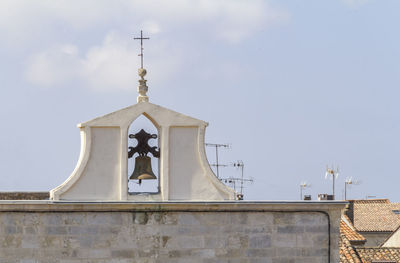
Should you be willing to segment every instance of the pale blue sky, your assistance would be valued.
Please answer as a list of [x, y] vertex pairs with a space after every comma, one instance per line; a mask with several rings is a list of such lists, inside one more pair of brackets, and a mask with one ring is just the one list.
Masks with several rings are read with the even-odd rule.
[[[246, 1], [210, 0], [194, 1], [184, 0], [160, 1], [5, 1], [0, 1], [0, 81], [1, 85], [0, 190], [49, 190], [63, 182], [71, 173], [79, 156], [80, 140], [77, 124], [136, 103], [136, 95], [139, 42], [132, 40], [142, 28], [151, 39], [145, 43], [145, 62], [151, 102], [209, 122], [206, 140], [213, 143], [232, 143], [232, 149], [221, 151], [222, 163], [228, 163], [240, 159], [245, 163], [245, 175], [256, 181], [245, 189], [245, 199], [299, 199], [299, 182], [306, 181], [313, 185], [305, 192], [316, 198], [317, 193], [331, 193], [331, 181], [324, 179], [325, 165], [338, 165], [341, 171], [337, 183], [337, 196], [341, 198], [345, 179], [350, 176], [363, 182], [349, 189], [349, 198], [363, 198], [370, 195], [399, 202], [400, 120], [399, 92], [400, 68], [399, 1], [356, 0], [306, 1]], [[221, 176], [238, 176], [239, 172], [233, 168], [222, 168]], [[211, 151], [210, 161], [215, 162]]]

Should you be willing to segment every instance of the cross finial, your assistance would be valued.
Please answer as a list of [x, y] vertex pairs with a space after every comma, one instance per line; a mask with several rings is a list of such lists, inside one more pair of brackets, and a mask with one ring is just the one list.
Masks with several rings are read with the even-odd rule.
[[137, 89], [139, 94], [137, 98], [137, 102], [147, 102], [150, 100], [149, 99], [146, 93], [147, 93], [148, 89], [146, 82], [148, 81], [144, 79], [144, 78], [146, 74], [146, 70], [143, 67], [143, 49], [144, 51], [143, 44], [143, 40], [146, 40], [150, 38], [146, 37], [143, 37], [143, 33], [141, 29], [140, 37], [134, 37], [135, 40], [140, 40], [141, 46], [141, 51], [139, 55], [137, 55], [141, 57], [141, 68], [139, 68], [138, 73], [141, 78], [139, 81], [139, 85]]
[[143, 70], [143, 49], [144, 51], [143, 44], [143, 40], [147, 40], [151, 38], [147, 37], [143, 37], [143, 33], [141, 29], [141, 32], [140, 37], [134, 37], [134, 40], [140, 40], [141, 46], [141, 52], [138, 56], [142, 57], [141, 58], [141, 67]]

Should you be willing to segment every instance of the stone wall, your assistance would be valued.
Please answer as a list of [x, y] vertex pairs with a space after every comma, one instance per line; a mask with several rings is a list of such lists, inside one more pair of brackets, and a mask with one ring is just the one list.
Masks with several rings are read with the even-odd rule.
[[360, 232], [366, 239], [366, 243], [362, 246], [367, 247], [377, 247], [381, 246], [384, 242], [392, 233], [393, 232]]
[[[68, 211], [62, 212], [4, 212], [0, 213], [0, 262], [25, 263], [41, 262], [50, 263], [71, 263], [78, 262], [93, 263], [164, 262], [205, 262], [209, 263], [218, 262], [248, 263], [265, 262], [292, 262], [300, 263], [329, 262], [329, 222], [326, 214], [319, 212], [277, 212], [244, 212], [236, 211], [230, 212], [200, 211], [186, 212], [182, 211], [138, 212], [121, 211], [107, 212]], [[331, 246], [337, 253], [337, 245]]]

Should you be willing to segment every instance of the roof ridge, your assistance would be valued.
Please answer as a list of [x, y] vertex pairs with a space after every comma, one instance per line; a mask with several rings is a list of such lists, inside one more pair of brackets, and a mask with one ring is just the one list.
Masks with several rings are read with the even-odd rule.
[[342, 214], [342, 219], [352, 230], [356, 231], [355, 227], [353, 225], [350, 221], [350, 220], [347, 216], [347, 215]]
[[385, 198], [382, 198], [378, 199], [363, 199], [347, 200], [348, 201], [354, 203], [391, 203], [389, 199]]
[[384, 250], [382, 249], [391, 249], [400, 250], [400, 247], [369, 247], [361, 246], [363, 247], [359, 246], [361, 247], [356, 247], [356, 249], [360, 249], [364, 250], [371, 249], [377, 250], [378, 249]]

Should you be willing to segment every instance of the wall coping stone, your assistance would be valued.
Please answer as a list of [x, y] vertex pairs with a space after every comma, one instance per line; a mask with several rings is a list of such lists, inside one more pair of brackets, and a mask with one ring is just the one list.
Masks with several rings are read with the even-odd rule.
[[284, 211], [331, 211], [344, 209], [348, 202], [344, 201], [239, 201], [209, 202], [193, 201], [189, 202], [185, 201], [165, 202], [76, 202], [67, 201], [69, 202], [46, 200], [0, 200], [0, 212], [63, 212], [70, 211], [77, 212], [82, 211], [105, 212], [114, 212], [150, 211], [148, 212], [188, 211], [219, 212], [224, 211], [228, 212], [243, 211], [253, 212]]
[[49, 192], [17, 192], [13, 191], [11, 192], [0, 192], [0, 200], [48, 200], [49, 198]]

